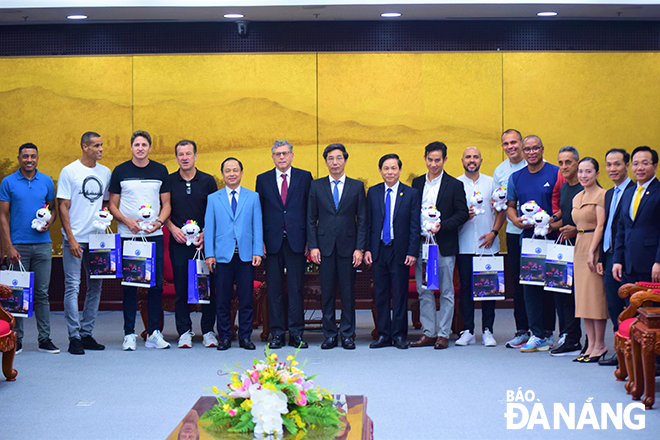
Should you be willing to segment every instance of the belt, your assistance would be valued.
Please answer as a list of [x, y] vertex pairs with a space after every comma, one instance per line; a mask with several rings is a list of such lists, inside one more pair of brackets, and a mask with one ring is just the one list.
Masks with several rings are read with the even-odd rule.
[[385, 244], [381, 239], [381, 245], [385, 247], [388, 247], [393, 245], [393, 240], [391, 240], [389, 244]]
[[591, 229], [587, 230], [578, 229], [577, 233], [581, 235], [582, 234], [595, 232], [595, 229]]

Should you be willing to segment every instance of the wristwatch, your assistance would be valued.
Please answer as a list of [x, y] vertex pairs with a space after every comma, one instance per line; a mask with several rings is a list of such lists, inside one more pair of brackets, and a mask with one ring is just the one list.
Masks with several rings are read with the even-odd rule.
[[492, 229], [491, 232], [495, 233], [496, 236], [498, 236], [499, 232], [498, 230]]
[[559, 218], [557, 216], [553, 214], [551, 217], [552, 220], [556, 222], [557, 220], [558, 222]]

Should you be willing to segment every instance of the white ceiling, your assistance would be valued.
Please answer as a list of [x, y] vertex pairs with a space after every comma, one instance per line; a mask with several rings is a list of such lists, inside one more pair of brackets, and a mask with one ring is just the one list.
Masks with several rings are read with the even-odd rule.
[[[158, 1], [138, 0], [91, 1], [87, 0], [0, 0], [0, 24], [71, 23], [65, 18], [69, 14], [86, 14], [89, 18], [83, 22], [106, 23], [121, 22], [168, 21], [192, 22], [197, 21], [227, 21], [222, 15], [226, 13], [243, 13], [246, 21], [383, 20], [499, 19], [530, 19], [547, 20], [570, 19], [623, 20], [660, 20], [660, 1], [639, 0], [632, 2], [617, 0], [583, 0], [578, 4], [557, 0], [553, 4], [530, 0], [510, 0], [505, 4], [487, 0], [472, 1], [468, 0], [451, 0], [442, 4], [427, 0], [400, 0], [393, 4], [372, 0], [346, 0], [340, 1], [308, 0], [302, 1], [244, 0], [239, 2], [235, 0], [162, 0]], [[546, 10], [556, 11], [560, 14], [554, 18], [537, 18], [535, 13]], [[385, 19], [380, 17], [381, 12], [402, 12], [402, 17]], [[107, 4], [114, 5], [109, 7], [99, 7]]]

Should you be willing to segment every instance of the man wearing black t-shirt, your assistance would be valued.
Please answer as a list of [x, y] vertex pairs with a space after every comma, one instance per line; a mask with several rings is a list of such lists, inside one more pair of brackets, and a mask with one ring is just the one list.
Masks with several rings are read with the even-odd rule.
[[[193, 259], [197, 249], [203, 247], [204, 235], [204, 220], [207, 203], [207, 196], [217, 190], [217, 184], [213, 176], [198, 170], [195, 166], [197, 158], [197, 146], [194, 141], [182, 140], [175, 145], [175, 156], [180, 169], [169, 175], [171, 194], [171, 216], [165, 223], [171, 234], [169, 242], [169, 254], [173, 272], [175, 291], [175, 318], [177, 330], [179, 334], [178, 348], [191, 348], [193, 334], [188, 303], [188, 260]], [[204, 347], [217, 347], [218, 342], [213, 329], [216, 311], [216, 298], [214, 286], [214, 277], [209, 277], [211, 288], [210, 304], [201, 304], [202, 313], [201, 326]], [[181, 229], [188, 220], [195, 221], [199, 227], [201, 232], [196, 245], [187, 246], [187, 239]]]
[[[145, 346], [151, 348], [169, 348], [170, 344], [165, 341], [159, 329], [162, 310], [162, 280], [164, 251], [161, 227], [170, 214], [170, 188], [168, 172], [165, 166], [148, 158], [152, 145], [151, 136], [145, 131], [136, 131], [131, 138], [132, 159], [117, 166], [112, 173], [109, 189], [109, 210], [118, 222], [118, 229], [124, 244], [142, 233], [138, 218], [138, 211], [142, 205], [150, 205], [158, 217], [151, 227], [143, 232], [149, 242], [154, 242], [156, 246], [155, 261], [155, 286], [149, 288], [148, 301], [148, 336]], [[121, 348], [126, 351], [134, 351], [136, 347], [135, 323], [137, 308], [137, 287], [123, 285], [124, 340]]]

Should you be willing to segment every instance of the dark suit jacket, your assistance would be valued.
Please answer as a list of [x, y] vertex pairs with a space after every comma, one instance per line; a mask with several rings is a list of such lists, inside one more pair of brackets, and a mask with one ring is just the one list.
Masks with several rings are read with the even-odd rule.
[[[467, 205], [463, 184], [462, 182], [444, 172], [441, 182], [435, 206], [441, 214], [441, 229], [435, 236], [439, 251], [441, 255], [446, 256], [457, 255], [459, 251], [458, 229], [462, 225], [469, 219], [469, 211]], [[418, 177], [413, 180], [412, 187], [419, 191], [420, 203], [420, 214], [421, 212], [421, 201], [423, 198], [423, 192], [426, 180], [426, 174]]]
[[328, 176], [311, 181], [308, 204], [307, 225], [307, 237], [309, 249], [319, 248], [322, 256], [327, 256], [331, 255], [336, 245], [338, 256], [347, 257], [351, 256], [356, 249], [364, 250], [366, 245], [366, 202], [364, 186], [363, 182], [346, 177], [345, 184], [339, 204], [338, 209], [335, 208]]
[[624, 193], [620, 202], [621, 208], [615, 246], [613, 262], [623, 264], [624, 273], [651, 273], [654, 262], [660, 263], [660, 207], [660, 181], [655, 177], [642, 197], [634, 222], [630, 217], [629, 208], [636, 191], [636, 185], [628, 188]]
[[[611, 232], [611, 247], [613, 251], [615, 248], [615, 241], [617, 233], [618, 227], [618, 223], [620, 215], [622, 205], [621, 200], [624, 194], [621, 194], [620, 199], [615, 211], [612, 223]], [[610, 214], [610, 207], [612, 199], [614, 192], [614, 188], [610, 188], [610, 189], [606, 191], [605, 197], [605, 201], [606, 225]], [[601, 247], [599, 257], [599, 262], [604, 262], [604, 251], [603, 247], [604, 241], [601, 241]], [[632, 179], [625, 188], [622, 189], [624, 193], [628, 188], [636, 186]]]
[[[395, 260], [398, 264], [404, 264], [407, 255], [417, 257], [419, 250], [420, 225], [419, 208], [420, 204], [418, 191], [400, 182], [398, 189], [398, 194], [391, 194], [394, 202], [393, 231], [394, 237], [393, 241]], [[367, 234], [365, 250], [371, 252], [373, 261], [377, 261], [385, 212], [385, 184], [381, 183], [369, 188], [367, 195]]]
[[307, 204], [312, 176], [309, 171], [291, 167], [291, 174], [287, 195], [286, 205], [283, 205], [278, 187], [276, 168], [256, 176], [256, 191], [259, 195], [262, 209], [263, 221], [263, 236], [267, 253], [274, 253], [278, 252], [282, 244], [284, 228], [286, 224], [287, 239], [292, 250], [299, 253], [303, 253], [307, 240], [306, 229]]

